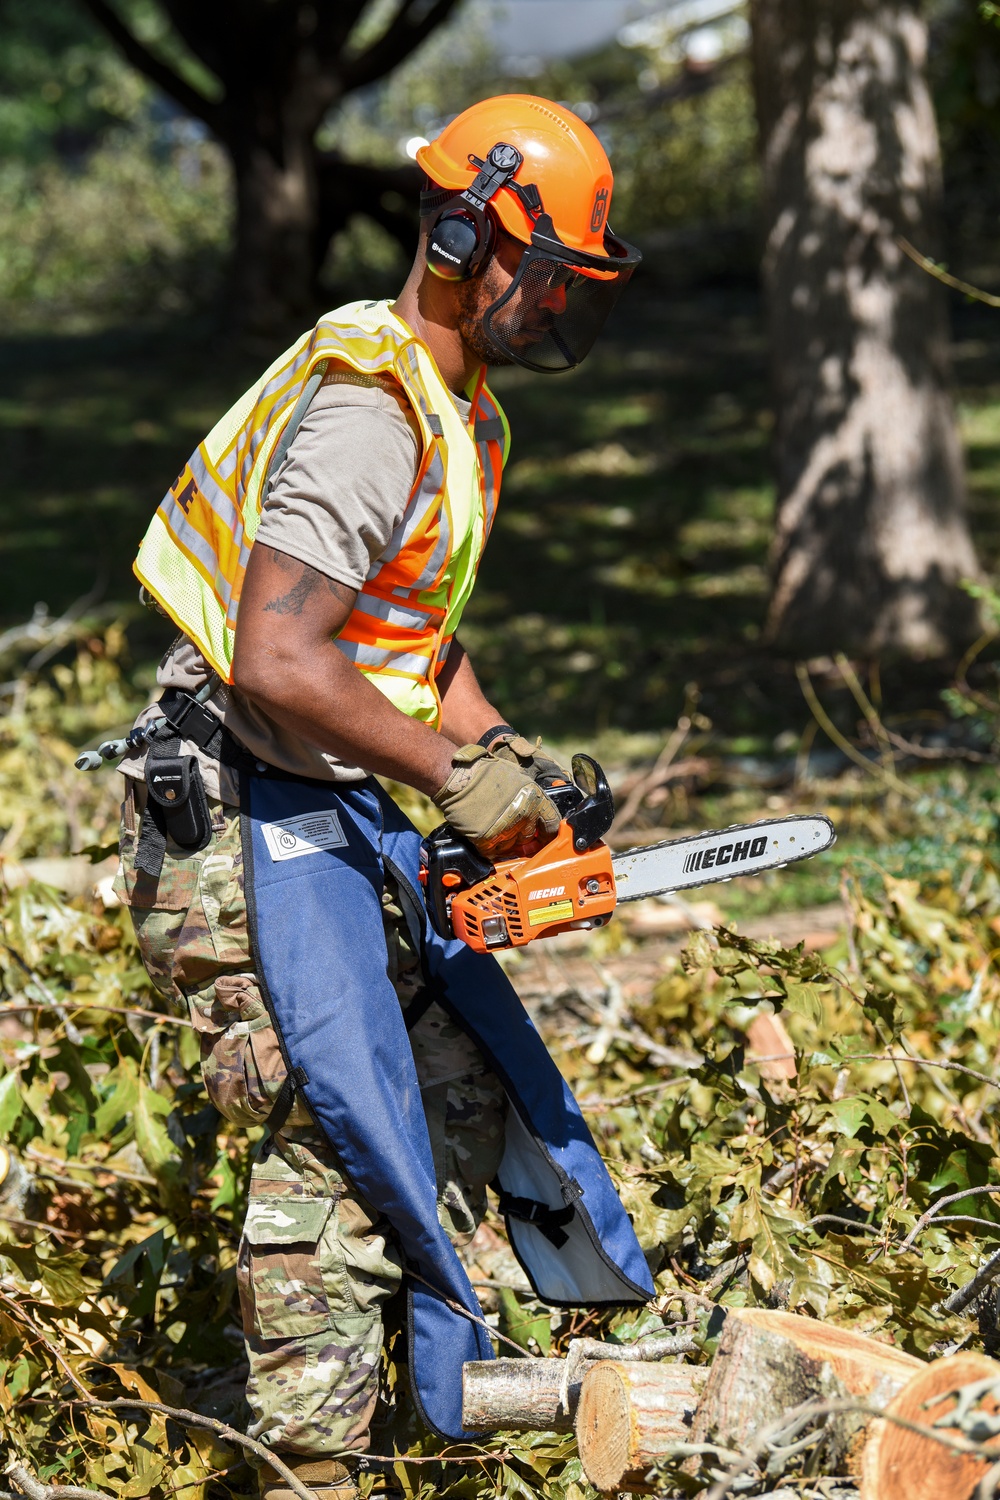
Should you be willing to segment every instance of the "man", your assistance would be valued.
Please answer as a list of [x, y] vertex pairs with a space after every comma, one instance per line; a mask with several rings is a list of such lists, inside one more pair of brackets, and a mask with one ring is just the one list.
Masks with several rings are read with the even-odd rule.
[[[576, 116], [544, 100], [507, 95], [460, 114], [418, 157], [428, 177], [416, 261], [396, 303], [356, 303], [327, 315], [270, 369], [202, 443], [157, 511], [135, 563], [144, 587], [182, 630], [160, 668], [162, 723], [126, 771], [120, 889], [131, 910], [145, 964], [163, 992], [185, 1001], [200, 1036], [208, 1094], [229, 1121], [270, 1126], [253, 1170], [238, 1272], [250, 1375], [251, 1430], [323, 1497], [352, 1489], [351, 1456], [364, 1451], [376, 1400], [383, 1303], [405, 1282], [409, 1300], [411, 1384], [420, 1415], [440, 1433], [461, 1437], [460, 1364], [493, 1356], [475, 1297], [453, 1248], [473, 1236], [494, 1185], [513, 1245], [540, 1296], [561, 1305], [643, 1302], [653, 1291], [645, 1261], [579, 1112], [497, 964], [432, 931], [419, 889], [419, 836], [372, 778], [373, 772], [426, 792], [454, 826], [492, 859], [555, 830], [560, 816], [538, 782], [559, 767], [506, 723], [482, 693], [456, 632], [494, 516], [508, 426], [485, 381], [485, 366], [515, 363], [543, 372], [571, 368], [585, 356], [639, 257], [606, 227], [613, 178], [601, 144]], [[273, 1468], [261, 1476], [269, 1500], [290, 1494]]]

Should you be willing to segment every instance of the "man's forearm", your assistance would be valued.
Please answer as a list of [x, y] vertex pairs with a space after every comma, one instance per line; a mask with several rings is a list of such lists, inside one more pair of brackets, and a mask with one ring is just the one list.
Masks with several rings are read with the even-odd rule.
[[468, 656], [460, 642], [454, 639], [446, 664], [438, 679], [438, 686], [442, 704], [442, 733], [454, 744], [474, 743], [489, 729], [502, 721], [503, 717], [483, 694]]
[[366, 770], [412, 786], [430, 796], [437, 792], [449, 775], [455, 744], [428, 726], [401, 713], [333, 644], [314, 654], [307, 665], [266, 645], [255, 661], [241, 661], [235, 685], [274, 720], [322, 750]]

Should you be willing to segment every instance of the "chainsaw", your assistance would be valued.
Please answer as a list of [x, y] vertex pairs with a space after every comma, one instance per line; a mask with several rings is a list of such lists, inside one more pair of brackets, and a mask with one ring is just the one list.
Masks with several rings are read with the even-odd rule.
[[461, 939], [478, 953], [519, 947], [544, 936], [605, 926], [618, 904], [766, 871], [821, 853], [836, 841], [833, 823], [823, 815], [791, 815], [665, 841], [613, 855], [604, 839], [614, 819], [614, 798], [603, 770], [591, 757], [578, 753], [572, 760], [573, 783], [550, 777], [540, 783], [562, 815], [559, 828], [549, 841], [526, 846], [513, 856], [493, 863], [445, 823], [422, 841], [420, 877], [432, 922], [441, 937]]

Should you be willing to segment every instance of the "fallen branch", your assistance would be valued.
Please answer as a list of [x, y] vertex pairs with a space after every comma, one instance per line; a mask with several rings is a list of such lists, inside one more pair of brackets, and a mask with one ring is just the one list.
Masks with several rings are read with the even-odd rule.
[[740, 1476], [757, 1467], [759, 1459], [767, 1452], [777, 1457], [788, 1450], [800, 1433], [818, 1421], [839, 1414], [857, 1414], [884, 1421], [920, 1437], [937, 1442], [953, 1453], [996, 1461], [996, 1449], [961, 1438], [950, 1437], [940, 1430], [901, 1417], [867, 1402], [844, 1398], [804, 1403], [788, 1411], [758, 1434], [751, 1446], [705, 1494], [704, 1500], [724, 1500]]
[[83, 1487], [64, 1485], [49, 1486], [41, 1482], [22, 1465], [15, 1462], [6, 1470], [6, 1474], [29, 1500], [109, 1500], [104, 1493]]
[[818, 698], [807, 667], [802, 661], [796, 664], [796, 673], [803, 695], [815, 718], [829, 738], [857, 765], [889, 788], [910, 800], [916, 800], [920, 794], [900, 780], [882, 764], [875, 764], [860, 752], [841, 732], [832, 721]]
[[946, 1313], [955, 1314], [963, 1312], [985, 1287], [1000, 1275], [1000, 1250], [999, 1250], [985, 1262], [970, 1281], [958, 1289], [942, 1302], [941, 1307]]
[[[73, 1399], [61, 1403], [69, 1407], [106, 1410], [137, 1410], [163, 1415], [181, 1424], [203, 1428], [247, 1450], [271, 1466], [301, 1500], [315, 1500], [315, 1494], [300, 1481], [274, 1450], [239, 1432], [225, 1423], [189, 1410], [161, 1403], [121, 1397], [110, 1401], [101, 1401], [89, 1397], [85, 1399]], [[27, 1398], [34, 1404], [50, 1405], [52, 1401], [39, 1398]], [[43, 1500], [50, 1500], [48, 1490]], [[83, 1492], [90, 1496], [96, 1492]]]
[[519, 1358], [534, 1357], [524, 1347], [492, 1327], [482, 1318], [472, 1313], [460, 1303], [449, 1297], [436, 1285], [407, 1266], [403, 1274], [420, 1283], [432, 1291], [454, 1312], [485, 1329], [489, 1336], [513, 1349]]
[[628, 826], [647, 794], [667, 778], [670, 765], [683, 744], [692, 726], [691, 718], [685, 713], [680, 718], [650, 771], [642, 775], [636, 784], [631, 787], [615, 819], [619, 831]]
[[896, 748], [917, 758], [937, 761], [959, 759], [978, 764], [997, 764], [997, 758], [965, 747], [929, 747], [919, 745], [888, 729], [884, 729], [886, 736]]
[[959, 1191], [938, 1200], [918, 1219], [913, 1228], [898, 1248], [897, 1253], [901, 1254], [909, 1249], [923, 1228], [935, 1218], [940, 1209], [969, 1197], [985, 1195], [1000, 1195], [1000, 1185], [992, 1186], [974, 1187]]
[[46, 1155], [29, 1144], [23, 1150], [24, 1157], [36, 1163], [45, 1169], [43, 1173], [35, 1175], [43, 1175], [51, 1180], [78, 1187], [86, 1186], [76, 1179], [61, 1175], [51, 1170], [52, 1166], [60, 1166], [67, 1169], [106, 1174], [130, 1182], [146, 1186], [157, 1187], [157, 1180], [152, 1176], [133, 1172], [103, 1163], [93, 1163], [80, 1160], [71, 1161]]
[[593, 1362], [611, 1360], [617, 1362], [658, 1362], [670, 1356], [694, 1352], [698, 1346], [691, 1334], [665, 1334], [646, 1336], [627, 1344], [613, 1344], [590, 1338], [570, 1339], [560, 1394], [560, 1410], [568, 1415], [570, 1411], [570, 1388], [582, 1380], [583, 1365]]
[[954, 1071], [971, 1077], [983, 1084], [1000, 1092], [1000, 1083], [986, 1075], [964, 1065], [948, 1061], [925, 1059], [908, 1054], [901, 1055], [885, 1053], [873, 1054], [853, 1053], [840, 1059], [839, 1065], [845, 1067], [856, 1061], [869, 1060], [898, 1063], [906, 1062], [918, 1066]]
[[[0, 1004], [0, 1017], [14, 1014], [53, 1010], [58, 1014], [61, 1022], [66, 1025], [67, 1035], [71, 1041], [70, 1028], [72, 1024], [71, 1016], [82, 1016], [89, 1012], [100, 1012], [148, 1019], [159, 1024], [168, 1024], [193, 1028], [193, 1023], [190, 1019], [174, 1016], [137, 1007], [124, 1007], [102, 1004], [64, 1006], [53, 997], [45, 1003], [39, 1002], [20, 1002], [13, 1004]], [[81, 1034], [73, 1027], [76, 1037]]]

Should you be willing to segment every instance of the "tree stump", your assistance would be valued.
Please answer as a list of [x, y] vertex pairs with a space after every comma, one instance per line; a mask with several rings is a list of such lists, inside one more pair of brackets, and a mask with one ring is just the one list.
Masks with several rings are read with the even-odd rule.
[[[811, 1400], [837, 1399], [853, 1396], [883, 1407], [925, 1366], [916, 1358], [876, 1340], [799, 1315], [756, 1309], [729, 1312], [716, 1355], [689, 1434], [693, 1442], [717, 1441], [726, 1448], [745, 1453], [761, 1430], [779, 1418], [784, 1411]], [[830, 1416], [824, 1438], [824, 1472], [857, 1473], [860, 1465], [863, 1434], [872, 1419], [858, 1412]]]
[[[989, 1465], [985, 1461], [955, 1453], [929, 1438], [922, 1437], [890, 1423], [874, 1420], [864, 1451], [861, 1470], [861, 1500], [944, 1500], [970, 1500]], [[958, 1353], [924, 1366], [897, 1394], [886, 1410], [892, 1414], [929, 1427], [957, 1406], [955, 1397], [948, 1394], [956, 1388], [988, 1379], [1000, 1380], [1000, 1364], [976, 1353]], [[994, 1415], [999, 1409], [996, 1400], [986, 1396], [980, 1405], [985, 1414]], [[1000, 1438], [990, 1443], [995, 1447], [1000, 1461]], [[952, 1430], [952, 1436], [962, 1436], [958, 1430]]]
[[666, 1456], [673, 1443], [688, 1441], [699, 1392], [708, 1374], [704, 1368], [670, 1364], [602, 1361], [590, 1367], [583, 1378], [576, 1419], [576, 1434], [582, 1465], [588, 1481], [603, 1492], [628, 1488], [627, 1477]]
[[465, 1363], [463, 1367], [463, 1424], [468, 1430], [479, 1431], [505, 1430], [571, 1432], [580, 1388], [579, 1381], [569, 1385], [569, 1412], [561, 1410], [560, 1400], [567, 1361], [563, 1359], [509, 1358]]

